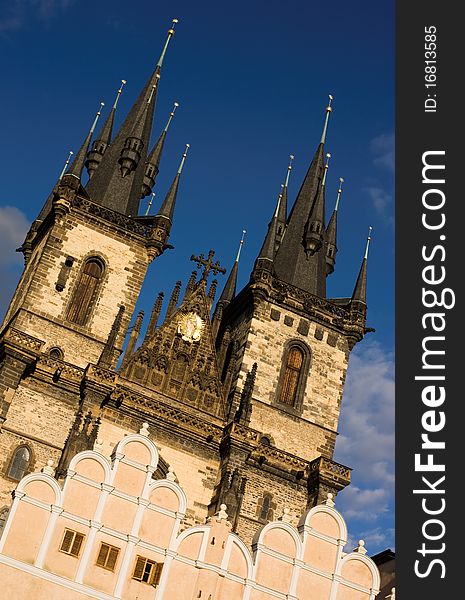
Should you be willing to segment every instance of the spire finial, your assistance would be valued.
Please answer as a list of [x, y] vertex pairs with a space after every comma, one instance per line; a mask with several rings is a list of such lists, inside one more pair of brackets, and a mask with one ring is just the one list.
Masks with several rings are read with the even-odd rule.
[[171, 38], [174, 34], [175, 33], [174, 28], [177, 23], [178, 23], [178, 19], [173, 19], [172, 22], [172, 26], [168, 31], [168, 36], [161, 54], [157, 64], [157, 67], [161, 68], [163, 63], [164, 58], [168, 47], [169, 42]]
[[156, 85], [153, 85], [151, 88], [151, 89], [148, 100], [147, 99], [147, 104], [149, 104], [153, 101], [152, 100], [156, 87]]
[[332, 107], [331, 105], [333, 100], [333, 96], [329, 93], [329, 102], [327, 107], [326, 108], [326, 113], [324, 126], [321, 138], [320, 143], [324, 144], [325, 143], [327, 130], [329, 119], [330, 114], [332, 111]]
[[342, 193], [342, 185], [344, 181], [344, 179], [343, 178], [339, 178], [339, 182], [340, 182], [339, 186], [338, 191], [336, 202], [334, 210], [337, 211], [338, 209], [339, 204], [341, 195]]
[[331, 155], [332, 154], [328, 153], [326, 155], [326, 162], [324, 168], [324, 173], [322, 183], [323, 187], [325, 185], [327, 174], [329, 167], [329, 161], [331, 157]]
[[119, 99], [122, 93], [124, 85], [128, 82], [122, 78], [120, 88], [118, 89], [114, 104], [113, 105], [113, 109], [115, 109], [116, 110]]
[[243, 231], [242, 229], [242, 235], [239, 246], [235, 262], [238, 263], [239, 261], [240, 256], [243, 244], [244, 244], [244, 240], [246, 232], [245, 228]]
[[370, 225], [369, 229], [366, 246], [364, 257], [366, 259], [368, 258], [368, 254], [369, 246], [371, 239], [371, 233], [373, 228]]
[[67, 159], [64, 165], [60, 175], [59, 177], [59, 181], [61, 181], [63, 177], [70, 162], [71, 157], [74, 153], [73, 151], [69, 151], [69, 154]]
[[101, 111], [105, 104], [103, 103], [105, 102], [100, 102], [100, 107], [96, 114], [95, 118], [90, 130], [90, 134], [93, 134], [99, 118], [101, 114]]
[[287, 189], [289, 181], [290, 173], [292, 169], [292, 163], [295, 157], [295, 156], [291, 154], [289, 164], [287, 168], [287, 172], [285, 181], [284, 185]]
[[181, 174], [184, 164], [190, 144], [186, 144], [185, 152], [184, 153], [178, 170], [178, 174]]
[[145, 214], [145, 216], [148, 216], [152, 205], [155, 197], [155, 192], [152, 192], [151, 195]]
[[166, 125], [164, 129], [165, 132], [167, 132], [172, 119], [178, 106], [179, 106], [179, 103], [175, 101], [173, 107], [172, 111], [170, 113], [169, 118]]

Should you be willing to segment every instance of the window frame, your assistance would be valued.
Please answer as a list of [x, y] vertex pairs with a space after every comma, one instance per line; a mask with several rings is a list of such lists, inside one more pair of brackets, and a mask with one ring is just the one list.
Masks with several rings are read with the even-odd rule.
[[[272, 405], [284, 411], [294, 415], [300, 415], [303, 410], [303, 404], [306, 386], [310, 370], [312, 354], [310, 348], [303, 342], [299, 339], [291, 339], [285, 344], [283, 352], [277, 386]], [[302, 353], [302, 363], [299, 374], [295, 392], [293, 405], [285, 403], [280, 400], [285, 380], [285, 375], [288, 365], [289, 356], [293, 348], [299, 349]]]
[[[95, 565], [104, 569], [111, 572], [115, 572], [116, 567], [121, 549], [121, 548], [112, 545], [106, 542], [101, 542], [100, 546], [95, 563]], [[113, 566], [108, 566], [108, 561], [110, 554], [112, 550], [116, 551], [116, 555]], [[104, 547], [105, 546], [108, 548], [103, 564], [99, 563], [100, 556]]]
[[[91, 255], [84, 258], [81, 267], [74, 283], [66, 311], [66, 320], [76, 326], [85, 327], [89, 324], [90, 318], [105, 277], [107, 269], [106, 262], [102, 257], [95, 255]], [[85, 273], [86, 267], [92, 263], [96, 263], [101, 270], [99, 277], [93, 277], [96, 281], [84, 308], [81, 308], [82, 300], [79, 301], [79, 306], [77, 306], [78, 295], [84, 275], [93, 276], [89, 273]]]
[[[33, 452], [31, 446], [25, 443], [22, 443], [15, 447], [12, 454], [6, 470], [6, 477], [13, 481], [19, 482], [24, 477], [31, 472], [33, 463]], [[25, 468], [22, 475], [18, 478], [10, 473], [13, 467], [16, 455], [21, 449], [25, 449], [29, 452], [29, 457]]]
[[[143, 556], [137, 555], [132, 574], [131, 579], [154, 587], [158, 586], [163, 568], [163, 563], [161, 563]], [[150, 565], [150, 570], [148, 574], [147, 580], [143, 579], [146, 572], [147, 565]], [[141, 570], [141, 576], [136, 576], [137, 570]], [[141, 568], [139, 566], [142, 560], [144, 564]]]
[[[77, 558], [79, 557], [83, 544], [84, 540], [86, 536], [82, 533], [69, 528], [65, 528], [63, 534], [59, 548], [59, 551], [70, 556]], [[69, 545], [69, 550], [62, 549], [64, 544], [66, 536], [70, 531], [73, 535], [72, 540]], [[76, 539], [79, 535], [80, 541], [79, 546], [76, 553], [72, 552]]]

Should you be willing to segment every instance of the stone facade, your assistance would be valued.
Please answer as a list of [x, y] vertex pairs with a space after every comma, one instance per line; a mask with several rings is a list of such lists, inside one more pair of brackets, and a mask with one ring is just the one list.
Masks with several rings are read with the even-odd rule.
[[170, 469], [165, 479], [153, 480], [160, 459], [157, 448], [145, 425], [139, 434], [127, 435], [114, 446], [111, 458], [102, 455], [102, 444], [97, 444], [98, 450], [81, 452], [72, 458], [63, 486], [57, 484], [52, 466], [48, 465], [39, 473], [30, 474], [22, 479], [15, 490], [13, 503], [0, 540], [0, 578], [4, 595], [38, 600], [65, 597], [71, 600], [106, 600], [122, 598], [188, 600], [195, 598], [215, 600], [267, 600], [272, 598], [294, 600], [374, 600], [379, 588], [379, 573], [373, 561], [367, 557], [363, 542], [351, 553], [344, 553], [343, 548], [347, 541], [347, 529], [331, 498], [307, 511], [299, 518], [286, 509], [274, 519], [254, 532], [252, 552], [240, 538], [232, 532], [225, 504], [204, 524], [186, 528], [185, 520], [188, 502], [184, 491], [176, 482], [177, 473]]

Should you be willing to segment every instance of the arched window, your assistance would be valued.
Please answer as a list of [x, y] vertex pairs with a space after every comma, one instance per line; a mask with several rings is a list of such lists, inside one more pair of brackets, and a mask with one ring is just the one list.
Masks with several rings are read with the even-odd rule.
[[29, 466], [31, 458], [31, 452], [27, 446], [19, 446], [15, 451], [12, 458], [8, 471], [8, 477], [18, 481], [22, 479], [26, 472]]
[[295, 406], [296, 395], [304, 358], [303, 351], [297, 347], [291, 347], [287, 356], [287, 360], [285, 368], [283, 381], [280, 393], [279, 402], [291, 406]]
[[96, 296], [103, 273], [103, 263], [98, 259], [92, 258], [87, 260], [81, 273], [76, 287], [74, 291], [71, 303], [68, 310], [68, 320], [79, 325], [84, 325], [88, 319], [91, 306]]
[[293, 411], [301, 410], [307, 377], [310, 365], [310, 351], [307, 346], [299, 340], [292, 340], [286, 347], [284, 351], [281, 369], [277, 389], [276, 398], [275, 403], [284, 409], [289, 409]]

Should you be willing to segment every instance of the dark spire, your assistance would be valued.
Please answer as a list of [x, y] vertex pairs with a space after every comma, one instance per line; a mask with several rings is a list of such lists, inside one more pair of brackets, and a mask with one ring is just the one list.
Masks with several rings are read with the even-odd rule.
[[85, 164], [90, 179], [100, 163], [107, 148], [111, 141], [115, 116], [117, 105], [125, 84], [126, 84], [126, 80], [121, 80], [121, 84], [117, 92], [116, 98], [112, 108], [104, 124], [100, 133], [92, 144], [91, 150], [88, 152]]
[[173, 216], [176, 203], [177, 196], [179, 185], [180, 178], [190, 144], [186, 144], [186, 148], [181, 160], [181, 162], [175, 177], [170, 188], [160, 209], [156, 216], [158, 217], [162, 217], [170, 221], [170, 224], [172, 224]]
[[153, 307], [149, 323], [146, 332], [145, 339], [149, 339], [153, 334], [155, 332], [159, 317], [161, 312], [164, 295], [161, 291], [158, 295]]
[[107, 341], [99, 359], [97, 364], [102, 367], [111, 368], [112, 366], [116, 341], [121, 325], [122, 319], [125, 309], [124, 305], [120, 305], [119, 309], [114, 322], [110, 331]]
[[307, 222], [304, 235], [304, 244], [307, 257], [312, 256], [322, 248], [324, 240], [325, 203], [325, 185], [327, 173], [329, 166], [329, 160], [331, 156], [328, 152], [326, 155], [327, 161], [324, 167], [324, 173], [322, 181]]
[[326, 230], [326, 265], [327, 275], [333, 273], [336, 261], [337, 245], [337, 216], [338, 208], [342, 191], [342, 186], [344, 179], [339, 178], [340, 183], [335, 206]]
[[367, 263], [369, 246], [371, 238], [372, 227], [370, 225], [368, 234], [365, 252], [360, 269], [355, 286], [352, 296], [352, 301], [357, 301], [366, 304], [367, 275]]
[[232, 301], [235, 296], [236, 290], [238, 270], [238, 265], [246, 231], [245, 228], [243, 231], [235, 261], [232, 267], [222, 292], [219, 301], [223, 304], [223, 308]]
[[121, 365], [121, 369], [125, 366], [133, 354], [138, 338], [142, 324], [143, 319], [144, 315], [144, 311], [140, 311], [137, 315], [135, 320], [134, 325], [131, 331], [124, 356]]
[[167, 309], [165, 316], [165, 322], [167, 322], [170, 316], [175, 312], [179, 296], [182, 283], [181, 281], [177, 281], [174, 287]]
[[275, 253], [277, 232], [277, 217], [276, 210], [268, 226], [268, 230], [263, 243], [261, 249], [255, 262], [254, 269], [258, 269], [263, 268], [270, 271], [272, 270]]
[[292, 162], [294, 159], [294, 155], [290, 155], [290, 160], [288, 165], [287, 170], [285, 181], [278, 199], [276, 210], [277, 223], [276, 242], [276, 250], [277, 250], [281, 242], [284, 235], [286, 225], [287, 217], [287, 212], [288, 190], [289, 179], [292, 168]]
[[[333, 97], [329, 96], [330, 101], [326, 109], [326, 113], [322, 136], [311, 163], [302, 184], [288, 219], [284, 236], [275, 257], [274, 264], [276, 276], [282, 281], [322, 297], [326, 297], [326, 268], [325, 253], [318, 250], [324, 242], [324, 190], [323, 181], [325, 169], [324, 160], [324, 143], [326, 138], [329, 116], [332, 110], [331, 104]], [[322, 231], [309, 231], [309, 226], [312, 222], [315, 228], [319, 222]]]
[[96, 115], [90, 130], [85, 139], [80, 149], [76, 155], [73, 162], [69, 168], [66, 173], [67, 174], [73, 175], [80, 179], [81, 179], [82, 173], [91, 139], [95, 130], [96, 125], [100, 115], [101, 115], [101, 110], [105, 103], [101, 102], [100, 107]]
[[[167, 39], [155, 69], [126, 118], [117, 134], [106, 150], [98, 167], [87, 185], [87, 190], [91, 198], [95, 202], [119, 212], [131, 216], [137, 216], [153, 119], [158, 85], [163, 60], [170, 40], [174, 33], [174, 29], [170, 28]], [[177, 22], [176, 18], [173, 23]]]
[[141, 198], [143, 198], [150, 194], [155, 183], [155, 180], [159, 172], [159, 166], [168, 129], [172, 119], [179, 104], [178, 102], [174, 102], [174, 106], [170, 114], [166, 125], [147, 159], [142, 187]]

